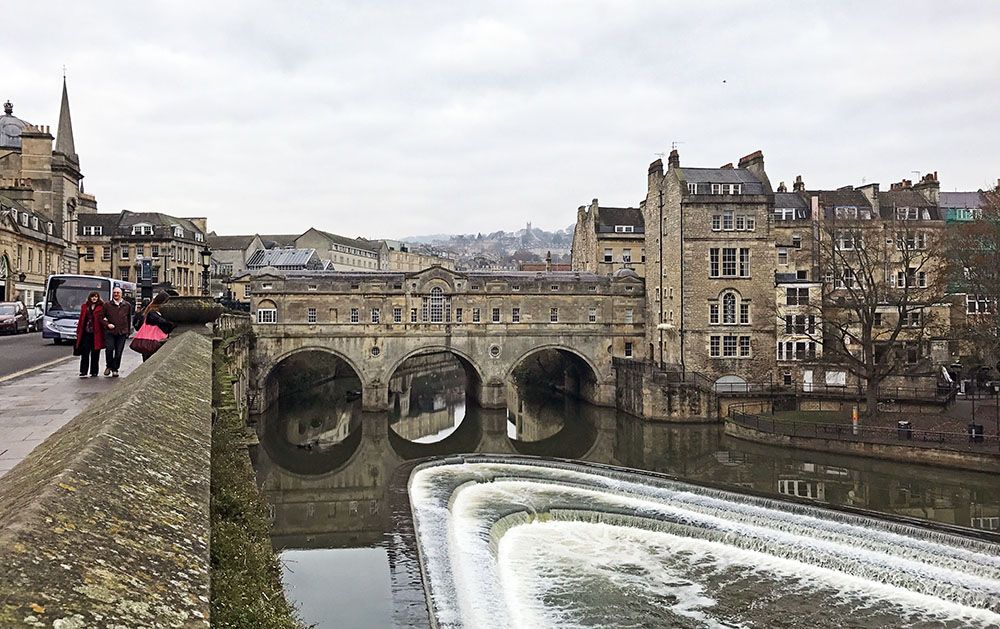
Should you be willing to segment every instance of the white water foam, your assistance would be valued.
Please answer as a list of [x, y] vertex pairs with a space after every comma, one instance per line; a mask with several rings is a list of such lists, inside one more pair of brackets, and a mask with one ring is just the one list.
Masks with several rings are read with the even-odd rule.
[[[628, 568], [619, 574], [603, 573], [600, 578], [624, 584], [645, 596], [670, 598], [669, 611], [700, 626], [739, 626], [731, 621], [713, 620], [714, 593], [682, 568], [667, 569], [656, 557], [689, 556], [718, 573], [734, 566], [778, 576], [786, 583], [780, 589], [828, 590], [850, 599], [859, 608], [904, 604], [926, 618], [983, 626], [1000, 623], [1000, 549], [995, 545], [876, 520], [663, 481], [647, 484], [595, 473], [583, 466], [488, 463], [463, 463], [423, 467], [411, 475], [410, 490], [420, 550], [433, 610], [439, 625], [446, 627], [579, 626], [572, 614], [583, 613], [572, 601], [553, 608], [546, 598], [560, 586], [553, 582], [552, 561], [532, 562], [533, 548], [573, 550], [556, 561], [570, 567], [561, 575], [587, 574], [596, 556]], [[579, 521], [500, 527], [497, 523], [518, 512], [526, 519], [571, 517]], [[615, 556], [601, 555], [605, 545], [587, 542], [611, 539], [619, 540]], [[653, 589], [638, 588], [628, 572], [638, 569]], [[612, 526], [600, 520], [610, 517], [629, 517], [630, 526]], [[644, 559], [621, 563], [622, 555]]]

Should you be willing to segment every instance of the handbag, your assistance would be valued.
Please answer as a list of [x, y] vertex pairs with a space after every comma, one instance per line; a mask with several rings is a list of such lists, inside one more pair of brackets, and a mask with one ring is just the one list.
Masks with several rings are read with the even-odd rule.
[[129, 346], [132, 350], [145, 355], [150, 355], [156, 352], [167, 338], [167, 334], [158, 327], [154, 325], [144, 322], [131, 342]]

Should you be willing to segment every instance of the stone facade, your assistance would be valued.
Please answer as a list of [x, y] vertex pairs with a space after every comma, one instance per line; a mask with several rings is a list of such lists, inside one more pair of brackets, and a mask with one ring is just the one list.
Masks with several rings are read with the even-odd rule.
[[458, 273], [437, 266], [417, 273], [363, 273], [309, 272], [255, 276], [251, 282], [252, 306], [260, 371], [255, 380], [266, 406], [269, 371], [285, 357], [307, 348], [330, 352], [344, 359], [362, 379], [365, 409], [378, 411], [387, 407], [388, 383], [398, 366], [409, 356], [430, 351], [452, 351], [477, 375], [476, 396], [481, 405], [503, 407], [505, 379], [524, 358], [544, 348], [558, 349], [585, 363], [592, 378], [582, 385], [584, 397], [603, 405], [614, 405], [614, 376], [611, 363], [613, 356], [643, 359], [643, 280], [626, 270], [610, 277], [583, 273]]
[[202, 218], [182, 218], [154, 212], [132, 212], [127, 210], [116, 214], [81, 212], [79, 216], [78, 234], [80, 253], [80, 272], [84, 274], [111, 277], [133, 282], [138, 280], [138, 265], [142, 259], [152, 259], [153, 284], [163, 289], [173, 289], [180, 295], [202, 295], [202, 251], [206, 249], [206, 220]]
[[589, 206], [581, 206], [578, 210], [571, 257], [573, 270], [591, 272], [599, 274], [610, 274], [621, 268], [633, 269], [640, 277], [644, 277], [646, 257], [644, 230], [645, 224], [643, 212], [637, 208], [623, 208], [601, 207], [595, 198]]
[[[19, 299], [29, 304], [41, 300], [47, 274], [63, 272], [78, 272], [75, 223], [78, 212], [96, 209], [96, 199], [83, 191], [81, 169], [73, 138], [67, 89], [64, 80], [57, 136], [52, 136], [49, 126], [33, 125], [13, 116], [13, 106], [10, 102], [4, 103], [4, 113], [0, 118], [0, 203], [0, 282], [2, 289], [1, 299]], [[10, 222], [17, 211], [17, 226]], [[22, 223], [22, 216], [27, 216], [28, 225]]]

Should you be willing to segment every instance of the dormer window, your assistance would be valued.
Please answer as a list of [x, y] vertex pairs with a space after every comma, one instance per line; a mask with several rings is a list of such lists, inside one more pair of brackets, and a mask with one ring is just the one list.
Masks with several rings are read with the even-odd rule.
[[615, 233], [634, 233], [634, 225], [615, 225]]
[[856, 219], [860, 218], [866, 220], [872, 219], [870, 211], [865, 209], [859, 210], [858, 206], [836, 206], [834, 210], [834, 214], [837, 219]]
[[688, 183], [687, 185], [688, 193], [691, 194], [698, 194], [698, 184], [696, 183]]
[[724, 184], [712, 183], [711, 188], [712, 194], [742, 194], [742, 184]]
[[194, 237], [195, 240], [199, 242], [204, 242], [204, 235], [200, 232], [195, 232]]
[[144, 223], [140, 223], [132, 226], [132, 235], [153, 235], [153, 225]]
[[29, 216], [27, 213], [22, 213], [21, 216], [21, 222], [22, 226], [28, 226]]
[[907, 208], [896, 208], [896, 216], [897, 220], [919, 220], [919, 208]]
[[53, 235], [53, 231], [54, 227], [52, 222], [51, 221], [47, 223], [46, 230], [48, 235]]
[[[82, 231], [84, 236], [99, 236], [103, 235], [103, 226], [83, 226]], [[49, 232], [51, 235], [51, 230], [52, 226], [50, 222], [49, 227]]]
[[184, 238], [184, 232], [183, 228], [178, 225], [172, 225], [172, 233], [175, 238]]
[[32, 229], [38, 230], [38, 228], [39, 222], [37, 217], [32, 217], [31, 219], [31, 223]]

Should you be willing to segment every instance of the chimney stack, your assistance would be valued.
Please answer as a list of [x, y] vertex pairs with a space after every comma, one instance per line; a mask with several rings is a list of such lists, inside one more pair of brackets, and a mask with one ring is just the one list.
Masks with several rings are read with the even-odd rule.
[[551, 251], [548, 251], [545, 260], [545, 268], [546, 272], [550, 272], [552, 269], [552, 258]]
[[797, 175], [793, 184], [793, 192], [805, 192], [805, 187], [804, 182], [801, 175]]
[[939, 205], [939, 199], [940, 185], [938, 180], [937, 171], [924, 175], [914, 188], [916, 190], [922, 193], [925, 198], [934, 205]]
[[680, 167], [679, 153], [675, 147], [669, 154], [668, 159], [668, 169], [675, 169]]
[[784, 181], [781, 181], [777, 189], [777, 192], [783, 193], [787, 192], [787, 188]]
[[765, 193], [771, 193], [772, 189], [764, 167], [764, 160], [762, 152], [759, 150], [741, 158], [738, 163], [738, 168], [747, 170], [763, 183]]
[[647, 190], [651, 193], [654, 189], [658, 190], [662, 185], [664, 174], [662, 159], [658, 159], [651, 163], [648, 169], [647, 184]]

